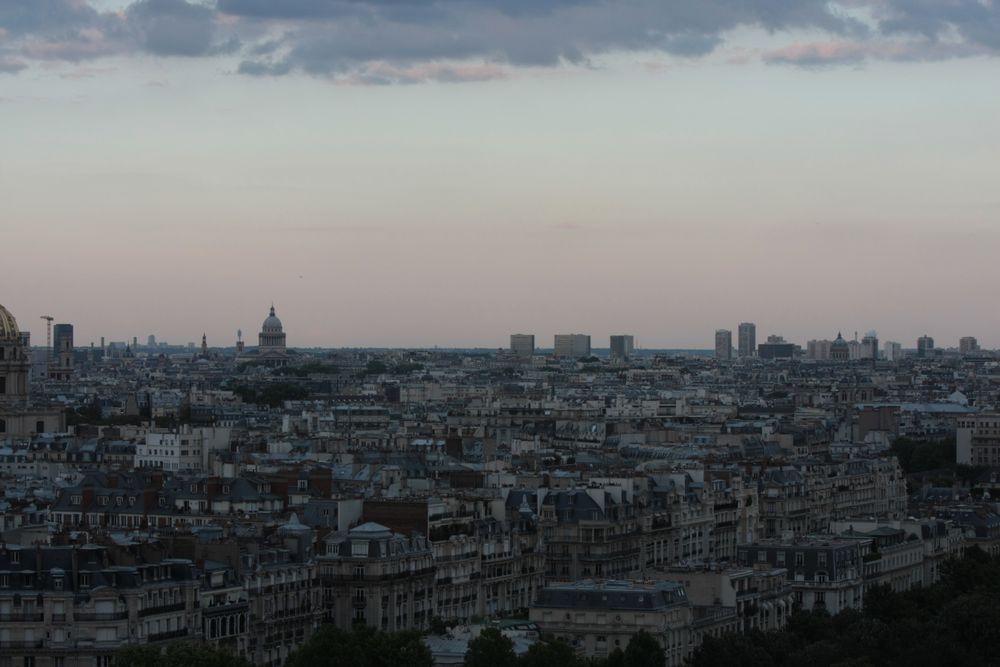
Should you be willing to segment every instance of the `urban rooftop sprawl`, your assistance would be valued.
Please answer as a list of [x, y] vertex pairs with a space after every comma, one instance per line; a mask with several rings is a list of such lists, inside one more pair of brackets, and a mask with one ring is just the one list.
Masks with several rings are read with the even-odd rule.
[[904, 592], [940, 581], [944, 564], [974, 547], [1000, 556], [1000, 355], [967, 336], [948, 349], [922, 334], [912, 349], [870, 333], [810, 340], [804, 347], [770, 334], [759, 343], [753, 322], [715, 331], [713, 349], [670, 352], [639, 349], [633, 335], [611, 335], [606, 351], [593, 348], [589, 334], [556, 334], [550, 349], [540, 350], [533, 334], [514, 334], [502, 350], [298, 350], [272, 305], [254, 341], [174, 346], [155, 339], [76, 344], [73, 326], [45, 316], [45, 345], [30, 340], [11, 313], [0, 305], [0, 485], [3, 489], [0, 558], [0, 664], [15, 667], [104, 667], [126, 648], [202, 641], [258, 665], [281, 665], [326, 623], [347, 630], [361, 624], [389, 632], [418, 630], [436, 665], [459, 664], [484, 628], [499, 628], [520, 655], [541, 639], [565, 641], [578, 656], [606, 658], [644, 629], [659, 643], [668, 665], [682, 665], [707, 637], [783, 628], [797, 611], [860, 609], [878, 585]]

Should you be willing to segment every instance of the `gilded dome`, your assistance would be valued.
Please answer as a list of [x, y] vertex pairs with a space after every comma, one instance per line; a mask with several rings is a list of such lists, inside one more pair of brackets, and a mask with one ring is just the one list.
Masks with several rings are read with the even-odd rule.
[[0, 341], [18, 341], [20, 337], [19, 330], [16, 320], [12, 314], [4, 307], [0, 304]]

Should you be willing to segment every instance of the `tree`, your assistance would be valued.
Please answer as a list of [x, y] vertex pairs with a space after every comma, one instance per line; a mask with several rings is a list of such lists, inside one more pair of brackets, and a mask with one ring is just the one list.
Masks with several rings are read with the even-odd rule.
[[644, 630], [639, 630], [630, 640], [624, 652], [625, 664], [629, 667], [664, 667], [666, 659], [665, 652], [656, 638]]
[[540, 641], [530, 646], [528, 650], [518, 661], [518, 667], [577, 667], [581, 663], [572, 647], [562, 641]]
[[496, 628], [488, 627], [483, 630], [480, 635], [471, 641], [463, 664], [467, 667], [516, 667], [517, 659], [513, 646], [513, 642], [505, 636]]
[[189, 642], [178, 642], [168, 645], [165, 649], [154, 645], [133, 646], [121, 649], [114, 656], [114, 667], [252, 667], [251, 663], [244, 659], [212, 645]]
[[285, 667], [432, 667], [433, 663], [431, 653], [418, 633], [411, 631], [387, 633], [365, 625], [358, 625], [351, 631], [344, 631], [332, 625], [325, 625], [302, 646], [290, 655]]

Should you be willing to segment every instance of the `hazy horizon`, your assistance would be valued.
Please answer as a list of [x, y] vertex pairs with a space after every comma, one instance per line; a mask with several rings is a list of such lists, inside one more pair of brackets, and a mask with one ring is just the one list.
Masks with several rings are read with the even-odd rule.
[[1000, 2], [909, 3], [898, 0], [780, 3], [560, 0], [375, 2], [371, 0], [218, 0], [7, 0], [0, 9], [0, 243], [6, 251], [0, 299], [37, 344], [45, 341], [44, 314], [75, 325], [77, 345], [155, 335], [170, 342], [232, 346], [239, 328], [251, 346], [273, 300], [292, 347], [507, 347], [509, 333], [533, 333], [547, 347], [554, 332], [589, 332], [596, 347], [612, 333], [630, 333], [645, 348], [711, 348], [715, 329], [756, 321], [758, 343], [773, 333], [799, 344], [872, 329], [910, 349], [925, 332], [945, 348], [972, 334], [984, 348], [1000, 348], [1000, 312], [993, 299], [1000, 235], [996, 151], [1000, 143]]

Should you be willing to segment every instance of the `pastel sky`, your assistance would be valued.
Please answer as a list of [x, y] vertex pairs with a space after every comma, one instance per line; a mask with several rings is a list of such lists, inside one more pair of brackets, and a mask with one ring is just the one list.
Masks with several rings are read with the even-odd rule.
[[871, 329], [910, 348], [925, 331], [946, 347], [971, 334], [987, 347], [1000, 347], [1000, 263], [1000, 0], [694, 0], [217, 0], [0, 0], [0, 300], [41, 343], [44, 313], [75, 324], [78, 344], [156, 334], [160, 340], [231, 345], [238, 327], [254, 340], [273, 300], [293, 346], [505, 346], [510, 332], [534, 333], [542, 346], [557, 332], [587, 332], [603, 347], [610, 333], [632, 333], [643, 347], [712, 347], [714, 330], [757, 321], [759, 339], [776, 332], [795, 342]]

